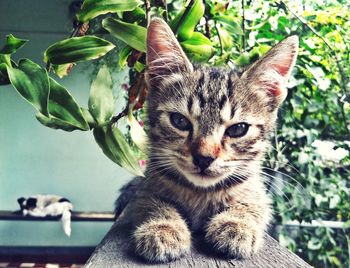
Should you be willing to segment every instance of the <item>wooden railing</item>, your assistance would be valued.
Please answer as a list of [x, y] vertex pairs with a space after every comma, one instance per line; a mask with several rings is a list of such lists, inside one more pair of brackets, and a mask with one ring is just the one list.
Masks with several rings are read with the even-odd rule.
[[86, 264], [86, 267], [153, 267], [157, 268], [164, 267], [184, 268], [189, 267], [194, 268], [199, 267], [218, 268], [222, 267], [249, 268], [261, 267], [266, 268], [272, 267], [279, 268], [307, 268], [311, 267], [299, 257], [280, 245], [271, 237], [266, 234], [264, 247], [252, 258], [243, 260], [227, 259], [220, 258], [214, 255], [210, 249], [204, 246], [201, 239], [196, 237], [193, 242], [194, 246], [190, 253], [178, 260], [167, 264], [148, 264], [134, 256], [129, 240], [129, 228], [130, 224], [122, 219], [118, 219], [102, 241], [97, 247]]

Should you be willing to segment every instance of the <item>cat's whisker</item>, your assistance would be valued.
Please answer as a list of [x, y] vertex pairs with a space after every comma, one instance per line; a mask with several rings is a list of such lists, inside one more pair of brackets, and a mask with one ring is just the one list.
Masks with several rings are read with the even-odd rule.
[[305, 190], [304, 186], [294, 178], [291, 176], [281, 171], [272, 169], [268, 167], [263, 166], [263, 169], [265, 169], [269, 170], [273, 172], [275, 172], [283, 176], [284, 177], [286, 177], [294, 182], [300, 187]]
[[[291, 176], [281, 171], [277, 170], [264, 166], [262, 166], [262, 168], [279, 174], [283, 176], [281, 177], [285, 177], [291, 180], [296, 183], [299, 187], [306, 191], [306, 190], [303, 185], [294, 178]], [[250, 159], [237, 159], [232, 161], [232, 162], [243, 161], [249, 161], [254, 162], [255, 160]], [[290, 183], [286, 180], [283, 180], [283, 182], [287, 183], [291, 186], [294, 187], [294, 185]], [[276, 177], [278, 176], [273, 176], [273, 178], [281, 180], [283, 179]], [[256, 160], [257, 161], [260, 162], [260, 160]]]
[[[259, 175], [260, 179], [264, 180], [266, 184], [267, 184], [273, 188], [274, 192], [271, 193], [274, 194], [282, 194], [288, 201], [288, 203], [292, 204], [291, 200], [289, 198], [283, 191], [283, 189], [279, 188], [277, 185], [273, 184], [270, 180], [263, 177], [264, 174], [261, 174]], [[238, 168], [238, 171], [244, 172], [248, 174], [245, 177], [246, 180], [249, 176], [254, 176], [258, 175], [254, 172], [254, 173], [249, 170], [239, 170]], [[270, 177], [274, 177], [273, 176], [269, 174], [265, 174], [266, 175]]]
[[[286, 180], [284, 180], [281, 178], [277, 176], [274, 176], [270, 174], [263, 171], [260, 171], [261, 174], [269, 177], [270, 178], [275, 179], [273, 180], [282, 181], [280, 182], [285, 183], [292, 187], [296, 187], [294, 185]], [[301, 189], [296, 188], [298, 191], [298, 193], [302, 195], [303, 193], [299, 190]], [[305, 190], [303, 187], [302, 189]]]
[[[289, 167], [299, 174], [300, 175], [301, 175], [299, 170], [286, 159], [285, 158], [286, 163], [282, 163], [285, 165]], [[277, 159], [273, 159], [269, 158], [266, 160], [270, 162], [280, 163]], [[271, 147], [271, 148], [278, 153], [282, 153], [280, 152], [284, 150], [283, 149], [281, 150], [276, 149], [272, 144]]]

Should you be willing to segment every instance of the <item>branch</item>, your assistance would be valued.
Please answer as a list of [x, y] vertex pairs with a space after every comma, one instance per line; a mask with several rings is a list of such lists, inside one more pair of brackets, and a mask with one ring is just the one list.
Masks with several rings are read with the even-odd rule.
[[[340, 77], [340, 81], [338, 81], [339, 84], [342, 91], [344, 95], [347, 95], [347, 90], [346, 92], [347, 87], [346, 83], [347, 79], [342, 65], [341, 66], [341, 61], [338, 57], [337, 53], [325, 38], [320, 35], [312, 26], [308, 24], [305, 20], [290, 9], [285, 2], [281, 1], [280, 2], [280, 3], [275, 2], [278, 6], [285, 10], [287, 10], [305, 26], [316, 36], [321, 39], [324, 43], [330, 50], [333, 55], [333, 57], [331, 57], [334, 61], [339, 72]], [[340, 105], [341, 107], [341, 111], [345, 128], [347, 135], [350, 135], [350, 128], [349, 130], [346, 114], [344, 109], [344, 105]], [[339, 104], [341, 104], [340, 101]]]
[[150, 15], [151, 5], [149, 0], [145, 0], [145, 9], [146, 13], [147, 27], [149, 24], [151, 19]]
[[[128, 102], [125, 108], [117, 115], [111, 118], [109, 124], [113, 124], [117, 122], [118, 122], [118, 120], [127, 115], [132, 110], [140, 108], [141, 107], [137, 105], [141, 102], [141, 106], [144, 100], [145, 95], [143, 95], [145, 92], [145, 82], [144, 73], [142, 72], [137, 75], [137, 76], [133, 84], [129, 87], [128, 92], [129, 97]], [[131, 98], [133, 96], [136, 98]]]
[[[303, 24], [312, 31], [312, 33], [321, 39], [329, 48], [332, 52], [335, 52], [331, 46], [325, 38], [323, 37], [310, 25], [301, 17], [291, 10], [287, 5], [287, 4], [282, 1], [280, 1], [280, 6], [281, 4], [283, 9], [287, 10], [296, 18]], [[277, 2], [275, 3], [278, 5], [279, 5]]]
[[211, 34], [209, 24], [209, 20], [207, 16], [205, 15], [204, 14], [205, 22], [205, 36], [209, 39], [211, 38]]
[[127, 104], [127, 107], [121, 112], [117, 115], [111, 118], [110, 122], [108, 123], [113, 124], [117, 122], [118, 122], [118, 120], [127, 115], [129, 108]]

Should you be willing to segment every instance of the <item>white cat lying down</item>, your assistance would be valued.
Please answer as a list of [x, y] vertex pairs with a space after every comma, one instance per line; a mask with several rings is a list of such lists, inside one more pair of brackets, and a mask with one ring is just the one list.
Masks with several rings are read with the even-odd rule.
[[21, 208], [23, 215], [28, 215], [36, 217], [57, 216], [62, 215], [61, 220], [63, 229], [66, 235], [70, 237], [71, 231], [71, 211], [73, 207], [72, 203], [67, 199], [61, 196], [55, 195], [36, 195], [26, 198], [22, 197], [17, 200]]

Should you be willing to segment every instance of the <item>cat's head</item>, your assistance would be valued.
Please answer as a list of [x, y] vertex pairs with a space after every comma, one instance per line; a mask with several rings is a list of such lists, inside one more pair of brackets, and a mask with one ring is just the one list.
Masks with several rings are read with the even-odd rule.
[[17, 201], [20, 206], [21, 210], [27, 209], [28, 210], [34, 209], [37, 205], [37, 198], [32, 198], [34, 197], [27, 198], [21, 197], [17, 199]]
[[294, 36], [289, 37], [274, 47], [261, 59], [244, 70], [240, 71], [221, 68], [192, 65], [189, 61], [168, 25], [160, 19], [153, 19], [149, 25], [147, 39], [147, 80], [150, 90], [148, 100], [148, 110], [150, 129], [151, 150], [149, 171], [168, 171], [174, 174], [179, 174], [189, 182], [198, 187], [208, 187], [243, 180], [259, 170], [260, 162], [269, 143], [269, 133], [274, 129], [277, 116], [277, 109], [287, 94], [286, 84], [296, 60], [298, 45], [298, 38]]

